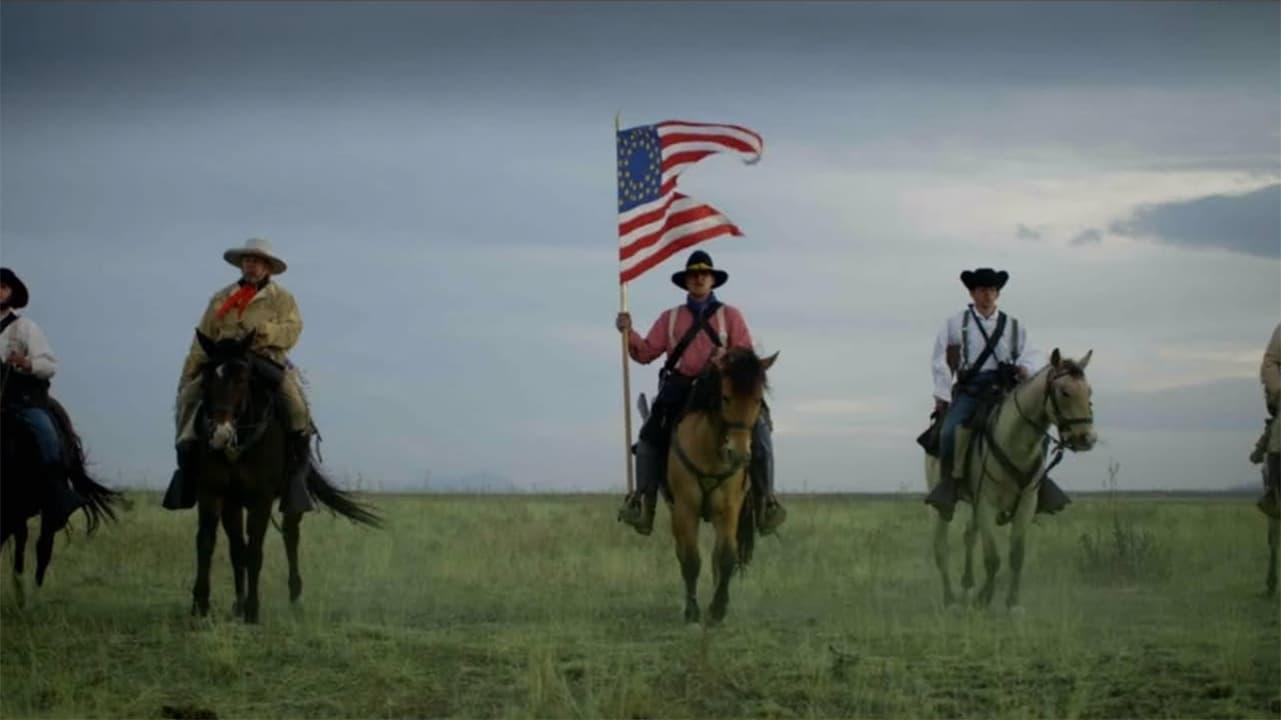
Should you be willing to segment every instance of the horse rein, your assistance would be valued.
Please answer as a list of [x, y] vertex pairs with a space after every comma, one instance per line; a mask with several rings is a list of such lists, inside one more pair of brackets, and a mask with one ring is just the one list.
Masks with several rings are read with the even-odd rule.
[[[678, 458], [686, 469], [697, 478], [700, 486], [707, 492], [713, 489], [745, 467], [748, 461], [740, 458], [730, 462], [728, 468], [720, 472], [707, 472], [697, 466], [683, 448], [675, 431], [673, 431], [672, 446]], [[723, 416], [717, 416], [721, 429], [719, 437], [722, 441], [731, 430], [750, 431], [751, 427], [746, 423], [726, 420]], [[707, 480], [711, 484], [704, 484]]]
[[[1064, 415], [1054, 393], [1054, 381], [1069, 374], [1065, 371], [1056, 373], [1050, 372], [1046, 374], [1045, 395], [1042, 406], [1043, 413], [1047, 405], [1052, 407], [1053, 415], [1045, 413], [1050, 420], [1044, 427], [1028, 417], [1019, 402], [1017, 390], [1011, 394], [1014, 406], [1020, 418], [1051, 442], [1054, 456], [1044, 470], [1038, 472], [1035, 467], [1030, 471], [1020, 470], [992, 438], [992, 425], [998, 420], [999, 410], [990, 415], [984, 426], [982, 436], [992, 450], [992, 454], [1010, 471], [1017, 477], [1027, 477], [1027, 483], [1020, 486], [1026, 488], [1039, 476], [1044, 477], [1063, 460], [1065, 449], [1071, 449], [1063, 439], [1064, 430], [1078, 424], [1093, 423], [1093, 415], [1069, 419]], [[1052, 424], [1059, 430], [1059, 437], [1055, 437], [1047, 431]], [[983, 475], [987, 475], [984, 468]]]
[[[232, 462], [235, 462], [244, 452], [255, 445], [265, 434], [273, 414], [276, 394], [269, 392], [260, 421], [247, 425], [241, 425], [238, 421], [242, 413], [249, 409], [252, 399], [252, 392], [246, 391], [231, 413], [236, 432], [222, 453]], [[243, 444], [238, 441], [242, 429], [249, 429], [248, 438]], [[223, 366], [238, 361], [226, 361], [217, 364], [215, 371], [220, 377]], [[226, 403], [211, 407], [216, 412], [228, 410]], [[211, 429], [207, 415], [204, 421], [206, 432]]]
[[[1018, 399], [1017, 391], [1012, 394], [1013, 401], [1020, 418], [1052, 441], [1056, 450], [1061, 450], [1066, 445], [1062, 439], [1063, 432], [1074, 425], [1083, 424], [1093, 424], [1093, 414], [1082, 417], [1070, 418], [1065, 416], [1055, 395], [1053, 384], [1055, 380], [1067, 376], [1068, 371], [1056, 373], [1047, 373], [1046, 378], [1045, 397], [1043, 401], [1043, 411], [1047, 403], [1052, 409], [1053, 415], [1049, 417], [1049, 422], [1043, 427], [1030, 419], [1023, 410]], [[1049, 425], [1055, 426], [1059, 431], [1059, 437], [1055, 438], [1048, 433]]]

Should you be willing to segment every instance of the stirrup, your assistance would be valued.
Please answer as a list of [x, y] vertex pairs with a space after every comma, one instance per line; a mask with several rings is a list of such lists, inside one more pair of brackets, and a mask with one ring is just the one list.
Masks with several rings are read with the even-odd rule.
[[770, 535], [774, 532], [785, 522], [787, 515], [785, 508], [776, 500], [769, 500], [766, 504], [761, 514], [759, 530], [762, 536]]
[[617, 521], [632, 524], [639, 521], [641, 513], [641, 500], [638, 494], [633, 493], [626, 496], [622, 505], [619, 509], [617, 515]]

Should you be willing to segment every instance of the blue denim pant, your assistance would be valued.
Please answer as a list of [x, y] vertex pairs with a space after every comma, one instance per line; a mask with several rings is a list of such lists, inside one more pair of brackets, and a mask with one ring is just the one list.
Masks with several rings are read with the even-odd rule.
[[45, 409], [36, 407], [24, 407], [17, 411], [17, 418], [29, 428], [35, 440], [41, 464], [49, 465], [61, 462], [61, 451], [60, 440], [51, 417]]
[[946, 462], [951, 460], [955, 449], [954, 444], [956, 428], [971, 418], [978, 404], [977, 394], [982, 388], [996, 381], [996, 374], [993, 370], [976, 374], [966, 385], [957, 385], [952, 394], [952, 401], [949, 405], [940, 433], [940, 460]]

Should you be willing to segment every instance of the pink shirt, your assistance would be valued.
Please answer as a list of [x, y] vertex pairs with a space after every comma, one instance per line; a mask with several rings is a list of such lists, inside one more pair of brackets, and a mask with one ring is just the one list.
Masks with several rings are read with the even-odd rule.
[[[631, 357], [638, 362], [646, 364], [672, 350], [693, 324], [695, 318], [687, 306], [683, 305], [678, 308], [665, 311], [659, 316], [647, 335], [643, 338], [633, 329], [629, 336], [629, 349]], [[720, 311], [715, 312], [709, 322], [713, 331], [725, 338], [725, 348], [753, 348], [750, 332], [739, 309], [728, 305], [722, 305], [725, 328], [721, 326]], [[716, 347], [705, 332], [700, 331], [688, 345], [675, 369], [679, 373], [689, 376], [697, 376], [705, 369]], [[670, 313], [677, 312], [674, 328], [670, 325]]]

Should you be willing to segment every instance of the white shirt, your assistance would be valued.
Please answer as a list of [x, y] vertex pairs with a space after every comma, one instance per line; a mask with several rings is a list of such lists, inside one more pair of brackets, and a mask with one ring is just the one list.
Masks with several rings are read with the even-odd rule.
[[[932, 360], [932, 369], [935, 398], [950, 403], [953, 377], [946, 359], [946, 349], [948, 345], [958, 345], [962, 347], [960, 370], [967, 370], [982, 352], [987, 343], [983, 336], [984, 331], [990, 337], [995, 330], [999, 315], [995, 310], [989, 318], [985, 318], [978, 311], [974, 311], [966, 328], [966, 338], [961, 338], [965, 315], [972, 311], [968, 308], [948, 318], [936, 337]], [[991, 355], [977, 371], [995, 370], [1001, 362], [1010, 363], [1012, 359], [1014, 337], [1012, 318], [1007, 316], [1006, 328]], [[1042, 352], [1027, 345], [1026, 328], [1021, 321], [1018, 328], [1017, 346], [1020, 350], [1016, 365], [1023, 368], [1031, 375], [1040, 370], [1046, 362]]]
[[[31, 374], [45, 380], [50, 379], [56, 372], [56, 360], [43, 333], [35, 323], [23, 314], [0, 333], [0, 360], [7, 360], [11, 352], [17, 351], [27, 356], [31, 364]], [[0, 320], [12, 314], [12, 310], [0, 310]]]

